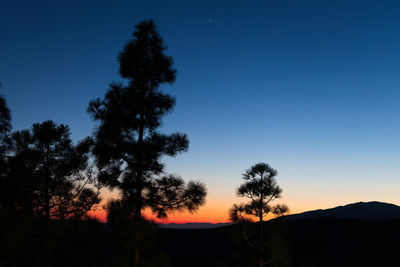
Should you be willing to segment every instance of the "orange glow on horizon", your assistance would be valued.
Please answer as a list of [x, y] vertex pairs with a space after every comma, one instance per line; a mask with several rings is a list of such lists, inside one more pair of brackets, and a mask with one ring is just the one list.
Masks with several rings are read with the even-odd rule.
[[[170, 214], [166, 220], [159, 220], [156, 216], [152, 214], [150, 210], [146, 209], [142, 214], [148, 219], [154, 221], [157, 223], [221, 223], [228, 222], [228, 211], [222, 213], [217, 210], [207, 209], [206, 211], [190, 214], [192, 213], [186, 212], [178, 213], [178, 212]], [[103, 209], [99, 209], [94, 211], [89, 212], [89, 216], [102, 222], [107, 222], [107, 217], [106, 210]]]
[[[198, 211], [194, 213], [184, 212], [176, 212], [169, 214], [167, 220], [160, 220], [155, 217], [148, 208], [143, 211], [143, 215], [148, 219], [156, 222], [157, 223], [222, 223], [229, 222], [229, 210], [234, 203], [242, 203], [248, 200], [235, 197], [234, 191], [226, 193], [220, 193], [220, 191], [212, 192], [215, 190], [210, 190], [206, 204], [200, 207]], [[275, 201], [271, 204], [273, 205], [281, 203], [288, 205], [290, 210], [290, 214], [294, 214], [321, 208], [331, 208], [336, 205], [322, 207], [319, 203], [307, 199], [300, 202], [297, 198], [283, 198]], [[102, 191], [103, 200], [97, 207], [97, 208], [89, 213], [90, 217], [95, 218], [101, 222], [106, 222], [106, 211], [102, 208], [110, 198], [118, 198], [118, 192], [104, 189]], [[268, 216], [267, 219], [273, 218], [272, 216]]]
[[[166, 220], [157, 219], [155, 215], [154, 216], [148, 208], [143, 211], [143, 215], [148, 219], [160, 224], [176, 223], [180, 224], [185, 223], [224, 223], [229, 222], [229, 216], [228, 214], [230, 206], [227, 207], [223, 205], [221, 206], [213, 206], [209, 205], [200, 208], [196, 213], [182, 212], [177, 212], [170, 214]], [[99, 209], [90, 212], [89, 216], [98, 220], [101, 222], [107, 222], [107, 216], [106, 212], [103, 208]], [[291, 209], [290, 214], [294, 214], [303, 212], [308, 210], [304, 209]], [[267, 219], [273, 218], [272, 216], [268, 216]]]

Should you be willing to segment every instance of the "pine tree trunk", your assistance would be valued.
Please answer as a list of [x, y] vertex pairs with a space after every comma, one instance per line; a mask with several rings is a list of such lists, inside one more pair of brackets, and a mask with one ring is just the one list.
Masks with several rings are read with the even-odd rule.
[[260, 202], [260, 208], [259, 221], [260, 235], [259, 251], [260, 255], [259, 256], [259, 267], [263, 267], [263, 247], [263, 203], [264, 199], [263, 195], [261, 195]]
[[[140, 249], [138, 244], [137, 243], [134, 249], [133, 260], [133, 267], [138, 267], [139, 265], [140, 253]], [[137, 220], [138, 223], [141, 217], [141, 201], [140, 201], [136, 203], [135, 204], [135, 214], [134, 219]], [[141, 195], [141, 189], [140, 192], [138, 192], [136, 193]]]
[[48, 221], [50, 220], [50, 211], [49, 188], [48, 183], [49, 185], [49, 179], [46, 175], [45, 180], [45, 196], [44, 194], [45, 201], [45, 205], [44, 210], [45, 214], [45, 220]]
[[140, 252], [139, 247], [135, 247], [134, 252], [133, 265], [134, 267], [138, 267], [139, 265], [139, 258]]
[[260, 245], [259, 243], [260, 247], [259, 263], [259, 267], [263, 267], [264, 266], [263, 261], [263, 255], [264, 257], [263, 252], [263, 219], [261, 214], [260, 216]]
[[[142, 200], [142, 193], [143, 187], [142, 182], [143, 178], [142, 153], [143, 142], [144, 130], [144, 114], [145, 94], [144, 90], [142, 96], [143, 102], [142, 111], [140, 114], [139, 122], [138, 145], [138, 161], [137, 178], [135, 206], [135, 219], [139, 222], [141, 218]], [[139, 267], [140, 249], [138, 243], [134, 249], [133, 262], [133, 267]]]
[[44, 211], [46, 238], [47, 262], [47, 266], [50, 266], [49, 267], [53, 265], [52, 255], [51, 242], [51, 235], [50, 230], [51, 228], [50, 223], [51, 225], [50, 218], [50, 191], [49, 193], [50, 187], [50, 175], [49, 152], [50, 148], [46, 146], [46, 165], [44, 181]]
[[50, 195], [49, 191], [50, 185], [50, 175], [49, 156], [50, 151], [49, 153], [50, 148], [48, 147], [46, 147], [46, 167], [44, 181], [44, 205], [44, 210], [45, 214], [44, 215], [47, 222], [50, 220]]

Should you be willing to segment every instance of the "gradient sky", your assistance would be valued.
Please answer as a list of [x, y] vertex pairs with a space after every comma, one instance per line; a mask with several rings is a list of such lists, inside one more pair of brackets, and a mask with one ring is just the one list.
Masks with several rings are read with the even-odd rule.
[[[31, 124], [49, 119], [70, 125], [74, 141], [90, 135], [95, 124], [85, 112], [91, 98], [103, 97], [110, 81], [119, 81], [117, 55], [131, 35], [136, 24], [144, 19], [154, 18], [168, 48], [166, 53], [173, 57], [178, 74], [176, 84], [164, 87], [165, 91], [177, 97], [175, 111], [166, 117], [162, 132], [187, 132], [190, 142], [189, 152], [172, 159], [165, 159], [168, 172], [179, 174], [184, 178], [202, 180], [208, 187], [207, 204], [196, 214], [174, 214], [169, 222], [227, 222], [229, 206], [241, 200], [235, 197], [235, 189], [242, 183], [241, 174], [255, 163], [266, 162], [279, 171], [277, 181], [283, 189], [283, 198], [275, 203], [286, 203], [293, 213], [320, 208], [327, 208], [359, 201], [377, 200], [399, 205], [400, 175], [400, 1], [328, 1], [324, 0], [306, 1], [81, 1], [2, 0], [0, 7], [0, 80], [2, 84], [1, 94], [5, 95], [12, 113], [14, 130], [30, 128]], [[104, 199], [117, 193], [104, 192]]]

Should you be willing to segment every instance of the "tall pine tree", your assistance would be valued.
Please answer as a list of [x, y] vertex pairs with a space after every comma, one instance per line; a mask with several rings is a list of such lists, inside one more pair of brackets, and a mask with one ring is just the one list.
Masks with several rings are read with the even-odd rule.
[[[185, 184], [182, 178], [164, 173], [164, 164], [160, 161], [164, 155], [173, 157], [182, 152], [187, 151], [189, 142], [186, 135], [181, 133], [163, 134], [158, 131], [162, 121], [163, 116], [171, 112], [175, 104], [175, 98], [162, 92], [159, 87], [163, 84], [171, 84], [175, 81], [176, 71], [172, 66], [172, 58], [164, 54], [165, 47], [153, 21], [149, 20], [138, 24], [133, 34], [134, 38], [127, 43], [118, 58], [120, 65], [119, 72], [121, 76], [126, 79], [127, 83], [112, 83], [104, 98], [91, 101], [89, 105], [88, 112], [92, 118], [100, 123], [94, 135], [95, 142], [94, 153], [99, 171], [99, 180], [111, 188], [119, 188], [122, 194], [123, 207], [126, 216], [140, 220], [144, 208], [149, 207], [158, 218], [166, 218], [170, 211], [188, 210], [193, 213], [205, 202], [206, 190], [202, 183], [191, 181]], [[135, 249], [134, 265], [138, 264], [138, 248]]]

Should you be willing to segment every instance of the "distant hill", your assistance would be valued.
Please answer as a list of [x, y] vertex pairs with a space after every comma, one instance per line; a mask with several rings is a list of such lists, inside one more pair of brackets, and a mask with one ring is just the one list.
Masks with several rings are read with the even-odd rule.
[[231, 223], [187, 223], [178, 224], [180, 223], [169, 223], [167, 224], [158, 224], [158, 227], [163, 228], [182, 229], [208, 229], [231, 225]]
[[359, 202], [355, 203], [328, 209], [323, 209], [315, 210], [297, 214], [289, 215], [284, 218], [287, 220], [311, 219], [327, 217], [338, 218], [357, 219], [369, 221], [382, 221], [392, 219], [400, 218], [400, 206], [392, 204], [374, 201], [370, 202]]
[[[335, 218], [339, 218], [356, 219], [370, 221], [382, 221], [392, 219], [400, 218], [400, 206], [392, 204], [375, 201], [369, 202], [359, 202], [328, 209], [321, 209], [304, 212], [302, 213], [285, 216], [286, 221], [287, 220], [315, 219], [328, 217]], [[158, 225], [159, 228], [182, 229], [209, 229], [232, 225], [229, 223], [168, 223]]]

